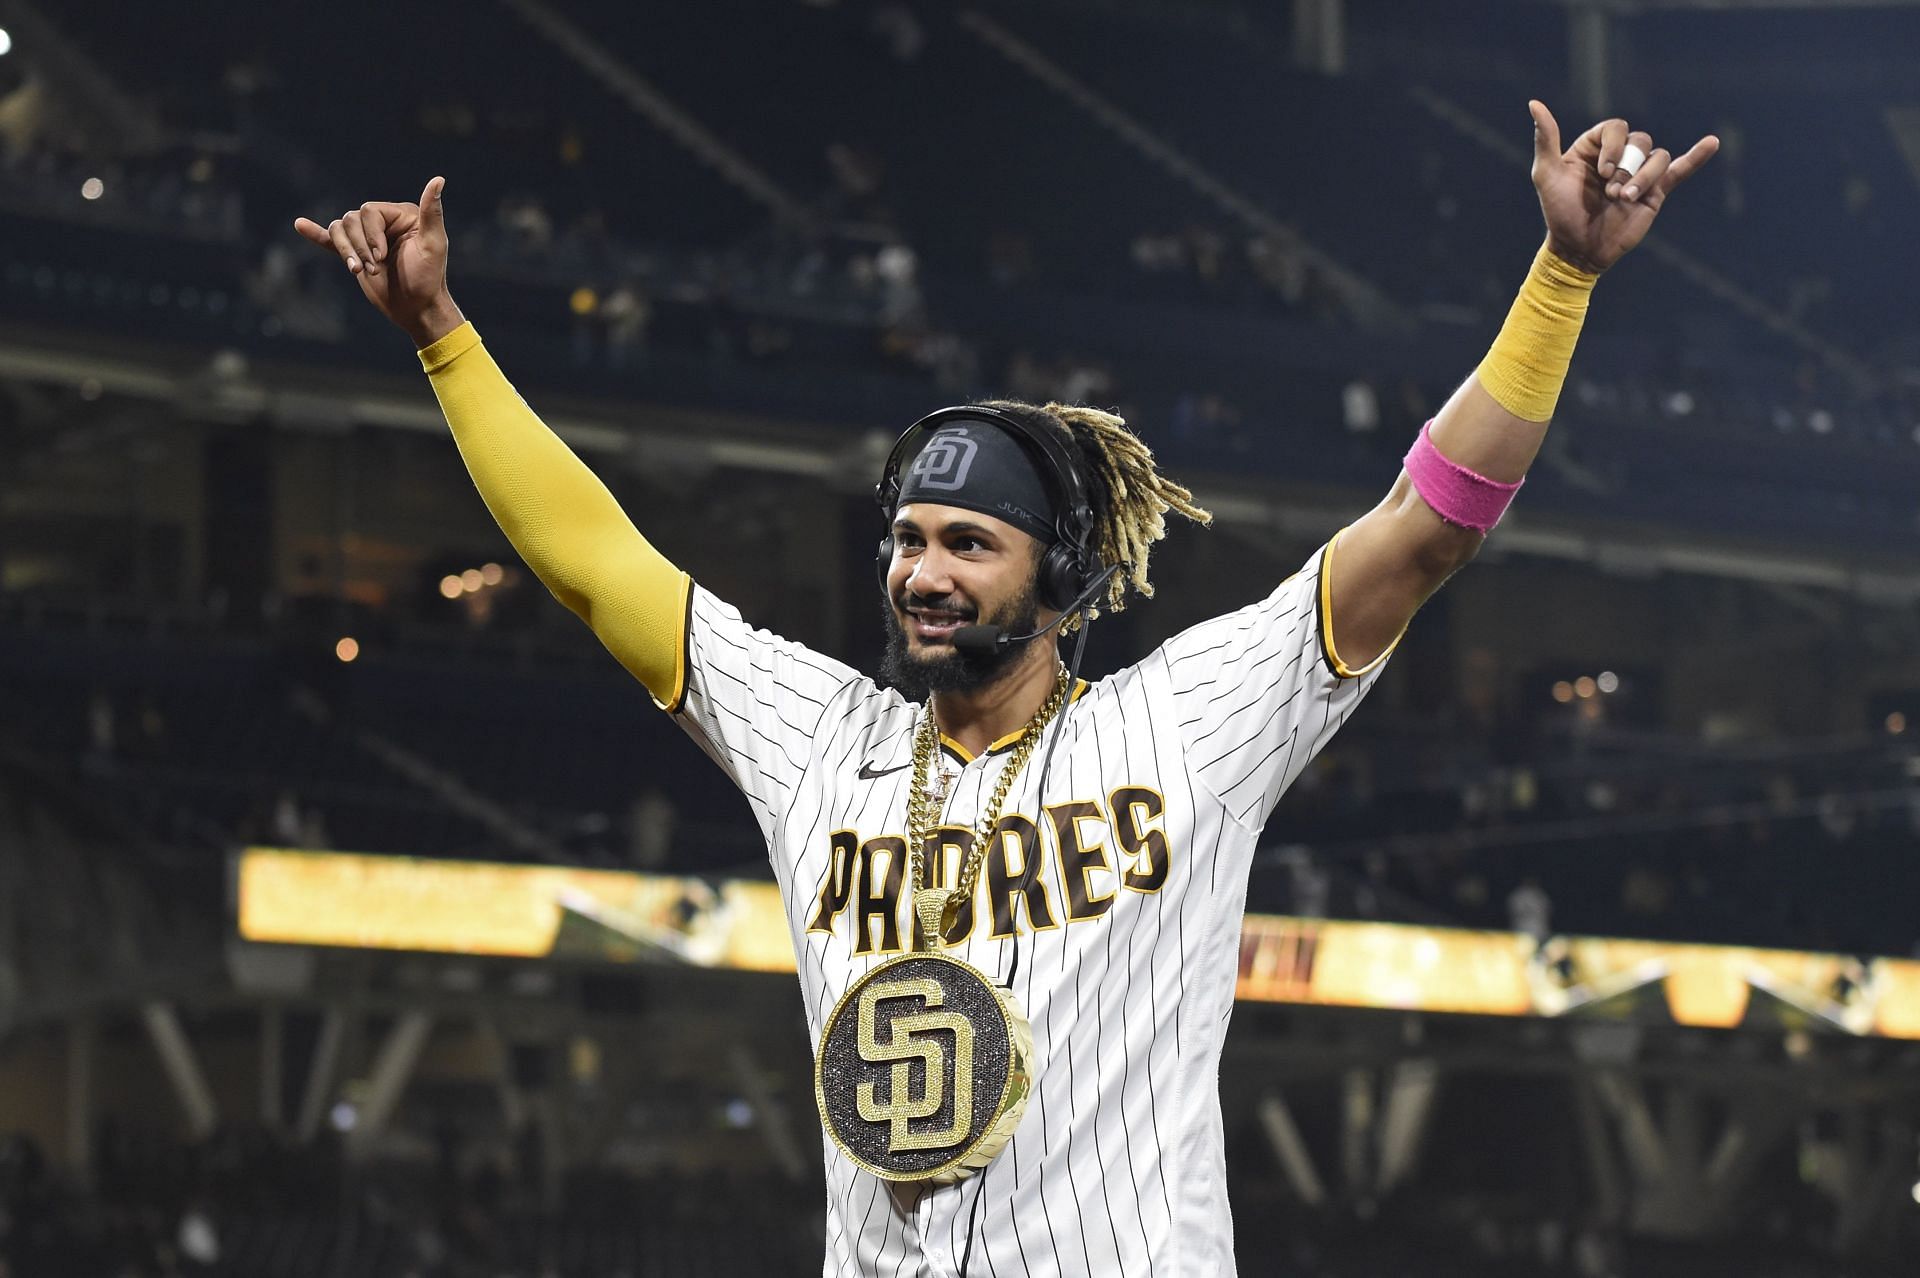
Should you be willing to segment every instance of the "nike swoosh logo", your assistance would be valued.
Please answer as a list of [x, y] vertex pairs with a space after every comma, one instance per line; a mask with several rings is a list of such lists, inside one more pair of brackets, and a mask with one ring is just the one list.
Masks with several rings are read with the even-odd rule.
[[865, 781], [875, 780], [892, 773], [904, 770], [912, 765], [908, 763], [885, 769], [874, 769], [870, 763], [864, 763], [856, 774], [859, 779]]

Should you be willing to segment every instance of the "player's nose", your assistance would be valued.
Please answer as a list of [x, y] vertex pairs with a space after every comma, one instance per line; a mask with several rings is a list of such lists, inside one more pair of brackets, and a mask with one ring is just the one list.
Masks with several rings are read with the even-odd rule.
[[929, 546], [917, 557], [905, 583], [907, 590], [922, 597], [939, 597], [950, 593], [954, 586], [951, 570], [951, 563], [945, 551], [935, 546]]

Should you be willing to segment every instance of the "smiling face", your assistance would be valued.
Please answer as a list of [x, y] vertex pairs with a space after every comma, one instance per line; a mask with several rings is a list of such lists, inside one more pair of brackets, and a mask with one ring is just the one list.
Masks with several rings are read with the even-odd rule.
[[958, 507], [913, 502], [900, 508], [892, 526], [894, 551], [887, 576], [888, 643], [884, 675], [912, 700], [931, 692], [962, 692], [984, 687], [1005, 676], [1028, 651], [1030, 644], [1011, 643], [985, 655], [963, 654], [952, 647], [951, 635], [964, 625], [993, 624], [1009, 634], [1027, 634], [1055, 614], [1038, 604], [1036, 570], [1042, 546], [1033, 536], [993, 516]]

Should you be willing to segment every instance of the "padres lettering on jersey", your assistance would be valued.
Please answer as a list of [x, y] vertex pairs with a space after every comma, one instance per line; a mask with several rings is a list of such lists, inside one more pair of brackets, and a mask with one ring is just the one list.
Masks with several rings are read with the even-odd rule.
[[[1007, 938], [1023, 927], [1040, 929], [1104, 918], [1120, 891], [1151, 893], [1162, 889], [1172, 866], [1164, 826], [1165, 798], [1149, 786], [1125, 785], [1105, 796], [1047, 804], [1044, 824], [1016, 811], [1002, 815], [992, 835], [980, 881], [944, 941], [959, 946], [973, 937], [978, 899], [985, 896], [992, 937]], [[891, 833], [863, 839], [857, 830], [839, 830], [828, 835], [827, 866], [807, 932], [828, 932], [851, 910], [855, 954], [884, 953], [917, 947], [921, 938], [903, 892], [907, 845], [904, 835]], [[932, 882], [952, 887], [974, 839], [972, 828], [950, 825], [937, 830], [927, 852]], [[1020, 885], [1029, 853], [1041, 855], [1042, 866], [1023, 890]], [[902, 918], [912, 923], [912, 936], [903, 943]]]
[[[827, 1275], [954, 1274], [977, 1205], [972, 1268], [976, 1273], [1214, 1275], [1234, 1272], [1216, 1072], [1232, 1005], [1247, 874], [1258, 835], [1280, 796], [1359, 704], [1385, 660], [1350, 671], [1335, 656], [1322, 617], [1337, 538], [1263, 601], [1187, 630], [1127, 669], [1084, 689], [1046, 731], [1061, 735], [1044, 791], [1038, 755], [1011, 789], [972, 899], [960, 912], [945, 952], [1001, 982], [1018, 963], [1013, 989], [1034, 1033], [1032, 1099], [1010, 1143], [980, 1174], [958, 1184], [896, 1191], [827, 1143]], [[690, 598], [681, 724], [739, 785], [761, 826], [784, 898], [813, 1046], [842, 994], [865, 972], [914, 946], [904, 840], [915, 707], [844, 665], [744, 623], [733, 609], [698, 588]], [[1012, 741], [975, 758], [949, 746], [944, 762], [957, 772], [929, 853], [931, 874], [951, 885]], [[868, 1107], [891, 1123], [895, 1113], [877, 1096]]]

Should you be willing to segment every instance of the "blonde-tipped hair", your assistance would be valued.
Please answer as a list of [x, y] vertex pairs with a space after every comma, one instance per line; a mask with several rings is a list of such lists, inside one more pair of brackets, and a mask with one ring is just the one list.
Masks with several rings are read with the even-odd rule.
[[989, 400], [981, 404], [1064, 434], [1073, 453], [1081, 459], [1094, 515], [1091, 549], [1103, 563], [1126, 565], [1108, 584], [1105, 607], [1111, 612], [1123, 610], [1129, 590], [1150, 598], [1154, 593], [1148, 570], [1152, 544], [1166, 535], [1166, 513], [1170, 510], [1204, 526], [1211, 522], [1212, 514], [1194, 504], [1192, 492], [1160, 473], [1150, 449], [1118, 415], [1089, 407], [1051, 402], [1040, 406], [1013, 400]]

